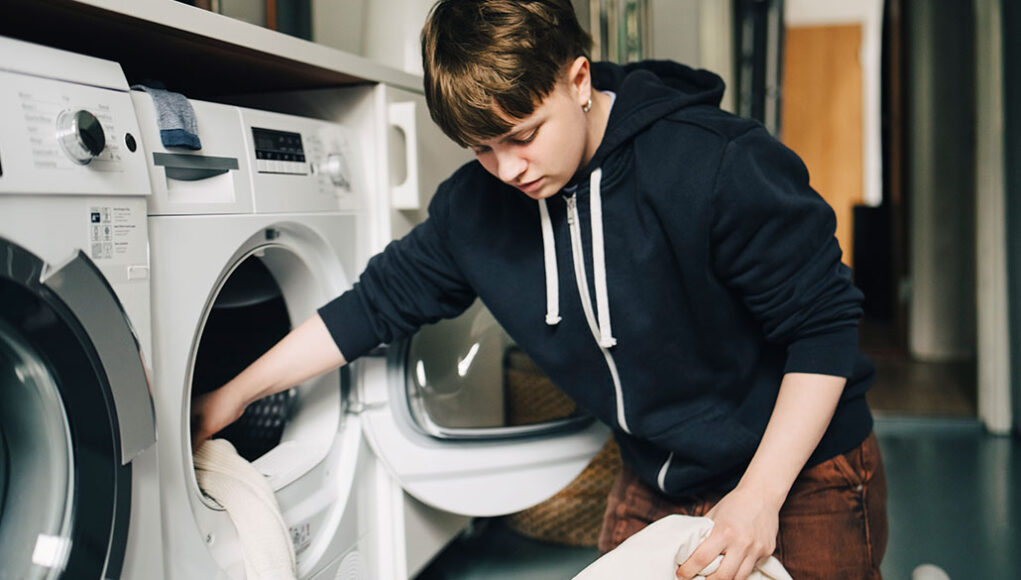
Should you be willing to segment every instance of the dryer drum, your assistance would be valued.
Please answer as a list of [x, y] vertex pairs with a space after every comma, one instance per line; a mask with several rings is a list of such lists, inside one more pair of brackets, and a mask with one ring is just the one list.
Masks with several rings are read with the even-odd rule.
[[[192, 396], [200, 395], [220, 387], [240, 372], [290, 331], [292, 323], [279, 285], [258, 256], [249, 256], [234, 270], [217, 295], [204, 326], [198, 349], [192, 385]], [[291, 389], [265, 398], [251, 404], [240, 419], [217, 435], [230, 441], [242, 457], [249, 461], [254, 461], [279, 444], [290, 413], [295, 391]]]
[[213, 309], [228, 308], [243, 308], [281, 297], [281, 289], [261, 260], [253, 257], [243, 261], [231, 274], [230, 278], [218, 294], [213, 305]]

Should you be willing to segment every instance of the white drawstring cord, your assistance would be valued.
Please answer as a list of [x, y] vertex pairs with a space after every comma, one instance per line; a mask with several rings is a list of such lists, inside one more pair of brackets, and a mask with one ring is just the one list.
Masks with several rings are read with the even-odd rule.
[[556, 259], [554, 233], [545, 198], [538, 200], [541, 217], [541, 224], [544, 254], [547, 308], [545, 321], [547, 325], [553, 326], [560, 323], [559, 306], [558, 272]]
[[591, 173], [590, 182], [590, 206], [593, 253], [593, 266], [595, 281], [596, 302], [599, 330], [600, 334], [599, 343], [603, 348], [609, 348], [616, 345], [616, 340], [612, 335], [608, 299], [606, 273], [600, 185], [601, 177], [601, 168], [597, 168]]

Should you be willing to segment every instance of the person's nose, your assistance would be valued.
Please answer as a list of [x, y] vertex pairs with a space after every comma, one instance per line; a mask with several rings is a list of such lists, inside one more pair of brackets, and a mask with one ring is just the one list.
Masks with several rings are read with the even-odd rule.
[[500, 180], [509, 184], [514, 184], [525, 172], [527, 168], [527, 160], [512, 149], [496, 152], [497, 162], [498, 166], [497, 171], [497, 175]]

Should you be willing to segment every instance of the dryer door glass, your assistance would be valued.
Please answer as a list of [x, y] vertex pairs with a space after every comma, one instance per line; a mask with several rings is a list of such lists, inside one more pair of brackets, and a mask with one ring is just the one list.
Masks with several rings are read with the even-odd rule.
[[459, 317], [422, 328], [407, 346], [405, 391], [414, 424], [426, 434], [443, 439], [490, 439], [527, 436], [585, 426], [592, 418], [579, 410], [576, 404], [554, 384], [522, 350], [517, 347], [479, 300]]
[[63, 567], [69, 542], [69, 523], [74, 491], [71, 467], [73, 461], [69, 427], [57, 385], [40, 357], [12, 328], [0, 320], [0, 557], [5, 577], [20, 578], [46, 578], [51, 569]]

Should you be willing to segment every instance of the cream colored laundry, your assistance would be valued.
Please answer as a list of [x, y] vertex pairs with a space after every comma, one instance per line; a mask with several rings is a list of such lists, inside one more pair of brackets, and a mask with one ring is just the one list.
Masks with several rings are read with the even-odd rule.
[[[685, 561], [708, 536], [713, 526], [712, 520], [702, 517], [671, 515], [658, 520], [632, 536], [615, 549], [602, 556], [575, 576], [573, 580], [617, 580], [624, 578], [631, 580], [674, 580], [677, 566]], [[771, 557], [756, 568], [748, 580], [793, 580], [775, 557]], [[700, 572], [699, 579], [717, 571], [722, 560], [720, 556]]]
[[294, 580], [296, 576], [296, 561], [292, 542], [272, 490], [262, 474], [238, 454], [231, 443], [223, 439], [207, 440], [194, 455], [197, 479], [201, 489], [224, 508], [238, 532], [247, 580]]

